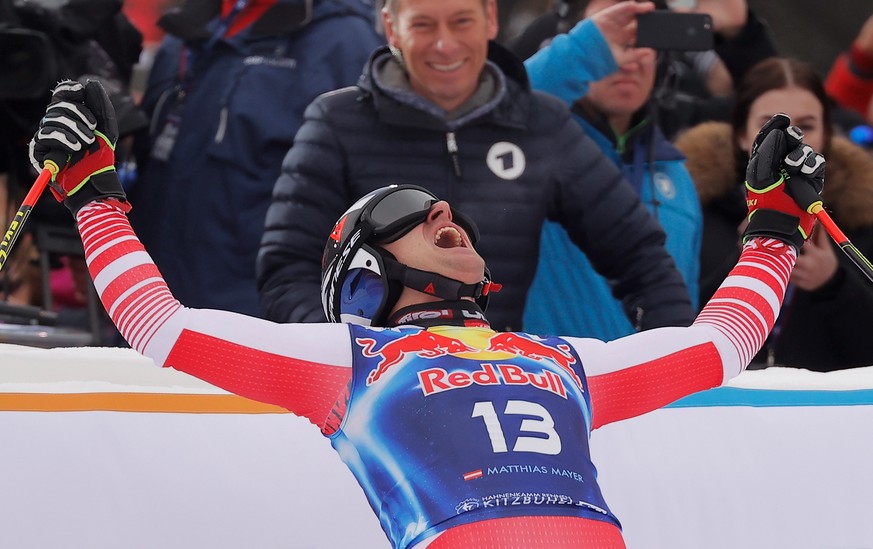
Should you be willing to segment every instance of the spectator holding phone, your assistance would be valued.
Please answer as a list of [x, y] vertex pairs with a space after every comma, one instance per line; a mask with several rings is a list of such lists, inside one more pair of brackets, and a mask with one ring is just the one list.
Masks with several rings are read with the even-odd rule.
[[[553, 93], [570, 105], [576, 121], [621, 171], [667, 234], [666, 245], [696, 303], [702, 221], [699, 203], [691, 178], [684, 166], [684, 157], [664, 136], [657, 123], [656, 105], [651, 96], [656, 84], [656, 53], [654, 49], [628, 47], [613, 51], [619, 70], [594, 82], [584, 71], [585, 63], [579, 58], [593, 54], [602, 34], [608, 36], [623, 18], [645, 13], [632, 4], [613, 0], [591, 0], [584, 11], [585, 19], [568, 34], [559, 36], [526, 62], [532, 85], [538, 89]], [[543, 228], [538, 269], [528, 297], [524, 320], [524, 330], [535, 333], [561, 333], [610, 340], [630, 334], [641, 327], [628, 319], [626, 305], [615, 295], [613, 282], [597, 273], [583, 254], [575, 249], [565, 230], [557, 224], [549, 222]], [[587, 311], [586, 315], [577, 314], [579, 310]]]
[[661, 98], [662, 125], [666, 135], [672, 139], [682, 130], [707, 120], [729, 120], [735, 86], [749, 69], [760, 61], [779, 54], [775, 39], [768, 25], [750, 9], [747, 0], [666, 0], [666, 7], [677, 13], [691, 13], [706, 14], [711, 17], [714, 36], [713, 50], [672, 54], [665, 69], [671, 73], [669, 85], [658, 91]]
[[[828, 157], [828, 190], [823, 195], [832, 217], [865, 256], [873, 254], [873, 158], [861, 148], [834, 133], [830, 103], [820, 78], [808, 64], [793, 59], [771, 58], [756, 65], [739, 85], [731, 123], [711, 122], [694, 127], [679, 137], [675, 145], [687, 155], [687, 165], [698, 189], [704, 216], [704, 231], [701, 258], [700, 298], [703, 303], [716, 291], [722, 275], [729, 270], [738, 254], [745, 215], [743, 171], [758, 126], [776, 111], [783, 111], [803, 130], [805, 142]], [[782, 365], [825, 371], [873, 364], [873, 347], [869, 343], [869, 327], [873, 321], [873, 288], [829, 238], [824, 230], [818, 229], [802, 249], [786, 297], [786, 304], [763, 350], [754, 361], [759, 365]]]
[[[681, 130], [706, 120], [727, 120], [730, 112], [734, 85], [752, 65], [779, 52], [769, 27], [749, 7], [746, 0], [658, 0], [654, 3], [659, 10], [668, 9], [674, 12], [706, 14], [711, 17], [714, 47], [707, 51], [662, 51], [659, 56], [659, 73], [663, 74], [655, 95], [661, 115], [660, 125], [665, 135], [671, 139]], [[555, 7], [535, 20], [519, 35], [508, 40], [507, 44], [521, 59], [527, 59], [568, 28], [587, 11], [589, 0], [562, 0]], [[672, 35], [664, 39], [676, 39]]]

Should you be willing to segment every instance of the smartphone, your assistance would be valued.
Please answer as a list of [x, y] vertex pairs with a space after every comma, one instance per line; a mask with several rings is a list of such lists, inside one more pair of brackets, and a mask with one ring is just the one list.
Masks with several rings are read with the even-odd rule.
[[642, 14], [637, 17], [637, 40], [636, 47], [646, 47], [661, 50], [688, 51], [703, 51], [712, 49], [714, 45], [714, 38], [712, 20], [708, 14], [698, 13], [679, 13], [668, 10], [657, 10]]

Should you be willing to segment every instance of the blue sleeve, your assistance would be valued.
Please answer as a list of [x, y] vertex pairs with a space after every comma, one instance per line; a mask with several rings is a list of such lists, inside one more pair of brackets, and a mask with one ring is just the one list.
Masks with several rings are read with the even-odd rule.
[[586, 94], [590, 82], [599, 80], [616, 71], [618, 67], [606, 41], [599, 29], [590, 19], [584, 19], [573, 28], [569, 33], [556, 36], [550, 44], [524, 62], [533, 88], [556, 96], [566, 103], [571, 104]]

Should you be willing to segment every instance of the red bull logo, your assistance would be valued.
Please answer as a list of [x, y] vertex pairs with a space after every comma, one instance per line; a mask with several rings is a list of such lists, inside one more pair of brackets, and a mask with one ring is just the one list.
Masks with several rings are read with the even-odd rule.
[[362, 346], [362, 354], [368, 358], [381, 358], [374, 370], [367, 377], [367, 386], [377, 381], [392, 367], [403, 361], [406, 356], [411, 353], [423, 358], [431, 359], [443, 356], [467, 352], [475, 352], [476, 349], [457, 339], [422, 330], [387, 342], [379, 348], [375, 350], [376, 340], [369, 338], [356, 338], [356, 342]]
[[421, 389], [425, 396], [452, 390], [465, 388], [474, 385], [486, 386], [493, 385], [529, 385], [552, 393], [567, 399], [567, 390], [560, 376], [552, 371], [547, 369], [537, 372], [530, 372], [519, 366], [510, 364], [502, 364], [482, 363], [478, 370], [470, 371], [457, 370], [451, 372], [439, 367], [423, 370], [418, 373]]
[[577, 361], [570, 351], [570, 347], [564, 343], [554, 346], [546, 345], [535, 340], [516, 333], [503, 332], [496, 334], [489, 339], [488, 351], [500, 351], [519, 355], [536, 360], [548, 360], [554, 362], [569, 373], [578, 387], [582, 389], [582, 381], [571, 366]]

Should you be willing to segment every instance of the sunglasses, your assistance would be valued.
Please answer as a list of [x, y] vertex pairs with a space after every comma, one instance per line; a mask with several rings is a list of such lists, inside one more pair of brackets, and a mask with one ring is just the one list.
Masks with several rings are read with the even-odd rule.
[[[395, 190], [385, 195], [377, 201], [367, 205], [361, 214], [360, 220], [371, 227], [373, 241], [380, 243], [390, 243], [402, 237], [415, 227], [425, 221], [433, 204], [439, 201], [433, 194], [421, 188], [408, 186], [400, 186]], [[479, 238], [479, 232], [472, 219], [460, 212], [450, 207], [453, 221], [465, 231], [474, 246]]]

